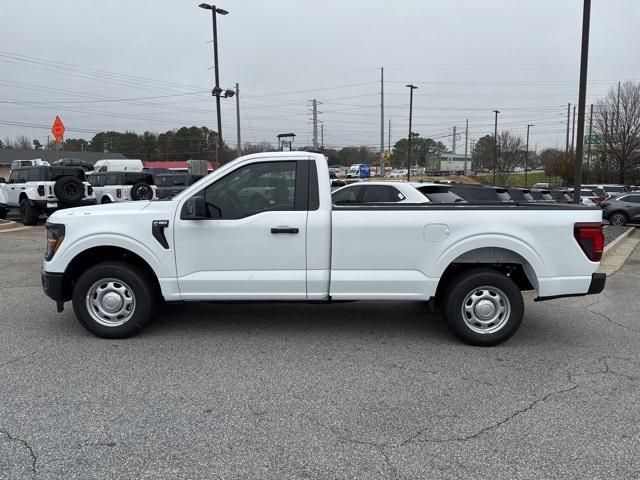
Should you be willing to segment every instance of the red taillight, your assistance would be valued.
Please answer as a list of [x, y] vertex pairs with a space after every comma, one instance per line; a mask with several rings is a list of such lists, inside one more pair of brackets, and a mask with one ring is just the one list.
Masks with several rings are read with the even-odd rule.
[[45, 186], [43, 185], [38, 185], [37, 190], [38, 195], [41, 196], [45, 196]]
[[602, 207], [606, 207], [610, 205], [608, 202], [601, 202], [600, 205]]
[[121, 198], [122, 196], [122, 190], [119, 188], [116, 189], [116, 194], [117, 198]]
[[587, 257], [594, 262], [599, 262], [602, 257], [604, 246], [604, 236], [602, 223], [576, 223], [574, 226], [574, 237]]
[[600, 198], [598, 197], [590, 197], [590, 200], [595, 203], [599, 203], [600, 202]]

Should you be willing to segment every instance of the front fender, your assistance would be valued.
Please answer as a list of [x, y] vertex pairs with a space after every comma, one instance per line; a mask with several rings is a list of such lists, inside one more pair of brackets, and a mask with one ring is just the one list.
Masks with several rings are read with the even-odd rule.
[[45, 263], [45, 270], [49, 272], [64, 272], [71, 261], [78, 255], [85, 251], [95, 247], [99, 247], [110, 246], [122, 248], [136, 254], [144, 260], [152, 269], [158, 278], [175, 276], [175, 272], [169, 272], [155, 253], [139, 241], [129, 236], [118, 234], [97, 234], [83, 237], [66, 245], [62, 244], [65, 248], [58, 252], [50, 262]]
[[511, 251], [521, 256], [529, 265], [535, 274], [537, 278], [544, 277], [546, 272], [546, 268], [542, 259], [538, 253], [529, 245], [517, 238], [502, 234], [485, 234], [481, 235], [476, 235], [463, 239], [452, 245], [443, 252], [436, 261], [430, 275], [434, 278], [440, 278], [448, 266], [463, 254], [482, 248], [500, 248]]

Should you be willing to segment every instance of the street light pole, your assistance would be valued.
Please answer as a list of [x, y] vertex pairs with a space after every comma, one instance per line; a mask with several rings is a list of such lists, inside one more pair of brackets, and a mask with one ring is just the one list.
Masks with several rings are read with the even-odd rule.
[[493, 174], [493, 185], [495, 185], [496, 181], [496, 172], [498, 155], [498, 151], [497, 128], [497, 122], [498, 114], [501, 112], [497, 109], [493, 111], [495, 114], [495, 119], [494, 142], [494, 151]]
[[408, 147], [407, 164], [407, 181], [410, 181], [411, 159], [411, 148], [412, 126], [412, 110], [413, 94], [413, 90], [419, 88], [411, 84], [405, 86], [410, 89], [410, 100], [409, 123]]
[[218, 138], [216, 153], [216, 161], [220, 164], [220, 159], [223, 149], [222, 131], [221, 122], [221, 113], [220, 94], [222, 91], [220, 87], [219, 80], [218, 55], [217, 24], [217, 14], [225, 15], [229, 13], [225, 10], [212, 5], [203, 3], [199, 5], [199, 7], [207, 10], [211, 10], [212, 16], [213, 38], [214, 60], [214, 73], [215, 85], [212, 91], [212, 95], [216, 97], [216, 108], [218, 132], [217, 138]]
[[527, 126], [526, 147], [525, 169], [525, 174], [524, 183], [525, 189], [528, 185], [527, 180], [528, 169], [529, 157], [529, 137], [530, 127], [536, 126], [533, 124], [528, 124]]

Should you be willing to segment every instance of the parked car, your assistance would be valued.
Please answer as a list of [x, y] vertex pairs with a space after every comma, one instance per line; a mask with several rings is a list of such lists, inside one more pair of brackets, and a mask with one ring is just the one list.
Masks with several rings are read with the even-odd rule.
[[532, 188], [545, 189], [551, 189], [551, 184], [547, 182], [538, 182], [533, 185]]
[[451, 185], [431, 183], [420, 183], [416, 182], [411, 184], [419, 191], [426, 196], [429, 201], [435, 203], [459, 203], [466, 201], [451, 191]]
[[157, 189], [157, 195], [159, 199], [168, 199], [173, 197], [188, 187], [204, 177], [204, 175], [194, 175], [186, 173], [171, 173], [167, 174], [161, 174], [153, 176], [153, 181]]
[[144, 168], [142, 161], [139, 159], [103, 159], [96, 162], [94, 166], [94, 170], [99, 173], [108, 172], [120, 172], [124, 171], [135, 172], [142, 172]]
[[90, 163], [86, 161], [81, 159], [69, 158], [64, 158], [54, 161], [52, 165], [57, 166], [63, 166], [78, 167], [83, 168], [87, 172], [94, 170], [94, 166]]
[[572, 196], [565, 190], [557, 189], [553, 189], [549, 191], [549, 192], [552, 197], [556, 202], [563, 203], [571, 203], [572, 199]]
[[553, 202], [555, 201], [553, 197], [548, 189], [539, 189], [531, 188], [530, 193], [536, 202]]
[[364, 182], [354, 183], [338, 189], [332, 192], [332, 202], [337, 205], [356, 204], [385, 203], [423, 203], [428, 202], [427, 198], [409, 183], [396, 181], [387, 181], [383, 182]]
[[482, 185], [466, 184], [452, 184], [450, 191], [469, 203], [487, 204], [502, 203], [502, 201], [495, 190]]
[[[606, 274], [597, 272], [604, 247], [601, 210], [573, 205], [464, 204], [359, 204], [333, 205], [325, 156], [307, 152], [278, 152], [248, 155], [228, 163], [168, 201], [79, 208], [52, 214], [47, 225], [47, 248], [41, 274], [43, 289], [62, 312], [66, 301], [72, 301], [74, 313], [82, 325], [93, 334], [108, 338], [125, 338], [139, 333], [152, 318], [160, 302], [209, 301], [316, 301], [383, 300], [441, 302], [447, 327], [460, 339], [472, 345], [496, 345], [514, 335], [524, 317], [523, 290], [534, 290], [537, 301], [599, 293], [605, 288]], [[242, 189], [253, 188], [265, 176], [293, 181], [293, 192], [255, 210], [236, 201]], [[393, 247], [394, 255], [380, 255], [381, 246]], [[367, 183], [352, 188], [367, 188]]]
[[[596, 206], [600, 204], [602, 198], [598, 192], [599, 191], [589, 188], [584, 188], [580, 190], [581, 202], [582, 205], [591, 206]], [[573, 198], [574, 194], [574, 189], [572, 188], [567, 189], [567, 193]]]
[[628, 193], [620, 196], [610, 198], [600, 204], [603, 210], [603, 218], [609, 220], [611, 225], [622, 226], [628, 223], [640, 223], [640, 193]]
[[93, 173], [87, 176], [88, 181], [93, 185], [98, 205], [117, 202], [144, 200], [154, 200], [158, 199], [157, 187], [154, 184], [153, 176], [143, 172], [131, 172], [113, 171], [115, 172]]
[[73, 167], [45, 166], [41, 165], [17, 167], [11, 171], [8, 183], [4, 183], [4, 179], [0, 179], [0, 189], [3, 193], [4, 208], [0, 208], [0, 214], [6, 216], [9, 209], [19, 209], [21, 220], [25, 225], [35, 225], [39, 216], [45, 213], [49, 214], [58, 209], [95, 204], [96, 198], [92, 187], [86, 180], [83, 168]]

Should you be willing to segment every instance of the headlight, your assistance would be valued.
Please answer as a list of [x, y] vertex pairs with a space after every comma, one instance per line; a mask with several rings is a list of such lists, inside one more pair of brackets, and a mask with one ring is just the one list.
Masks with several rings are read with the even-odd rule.
[[47, 229], [47, 244], [45, 258], [46, 261], [50, 261], [53, 257], [56, 252], [64, 239], [65, 233], [65, 225], [61, 224], [46, 223], [45, 226]]

